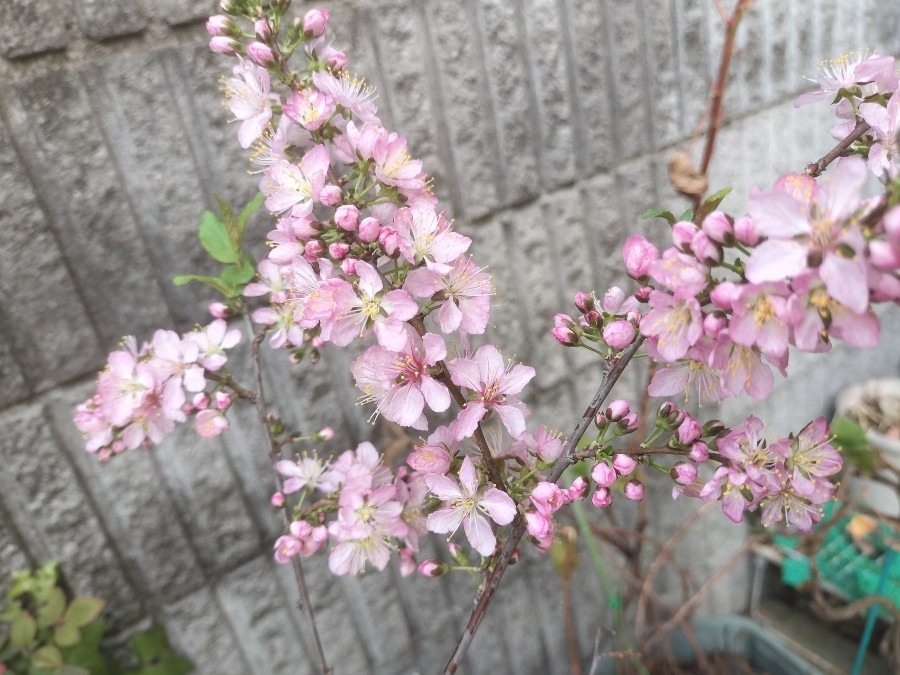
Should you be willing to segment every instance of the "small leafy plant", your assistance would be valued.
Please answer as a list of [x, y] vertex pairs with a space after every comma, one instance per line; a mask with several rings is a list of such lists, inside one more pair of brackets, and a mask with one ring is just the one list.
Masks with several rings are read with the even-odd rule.
[[167, 642], [164, 630], [158, 626], [133, 636], [132, 645], [139, 664], [138, 670], [126, 670], [109, 663], [100, 651], [105, 625], [101, 615], [108, 601], [92, 596], [78, 596], [70, 601], [59, 583], [57, 562], [48, 562], [36, 570], [14, 571], [5, 609], [0, 614], [0, 675], [185, 675], [193, 670], [191, 663], [171, 650]]

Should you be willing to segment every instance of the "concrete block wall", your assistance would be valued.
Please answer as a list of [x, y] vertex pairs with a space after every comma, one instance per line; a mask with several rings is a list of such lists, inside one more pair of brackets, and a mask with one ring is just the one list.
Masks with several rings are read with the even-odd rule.
[[[200, 288], [171, 286], [173, 274], [211, 269], [194, 243], [198, 218], [216, 193], [239, 203], [255, 191], [216, 84], [229, 61], [207, 51], [203, 20], [216, 6], [207, 0], [4, 0], [0, 8], [0, 389], [0, 588], [9, 570], [57, 558], [72, 589], [109, 598], [110, 650], [120, 650], [131, 632], [159, 620], [201, 674], [314, 672], [310, 634], [295, 610], [290, 574], [270, 561], [270, 547], [280, 528], [266, 501], [273, 482], [252, 411], [235, 410], [229, 435], [209, 443], [183, 428], [153, 452], [131, 452], [102, 467], [84, 453], [70, 417], [75, 404], [89, 395], [98, 369], [121, 335], [147, 337], [156, 326], [185, 330], [200, 319], [211, 297]], [[553, 313], [569, 309], [574, 291], [623, 283], [617, 251], [628, 232], [654, 227], [636, 219], [649, 206], [684, 207], [664, 177], [668, 156], [688, 141], [702, 113], [723, 37], [714, 3], [703, 0], [333, 0], [333, 30], [350, 56], [352, 69], [377, 86], [383, 119], [404, 134], [435, 180], [436, 192], [469, 237], [479, 264], [490, 266], [498, 290], [493, 335], [506, 352], [540, 368], [529, 395], [537, 419], [568, 429], [593, 391], [600, 370], [590, 358], [558, 348], [546, 334]], [[767, 186], [779, 172], [802, 167], [829, 147], [826, 107], [797, 114], [790, 104], [820, 60], [862, 47], [900, 53], [900, 6], [875, 0], [757, 1], [740, 32], [711, 185], [737, 188], [727, 205], [739, 211], [748, 185]], [[398, 570], [335, 581], [319, 558], [308, 563], [314, 602], [337, 672], [430, 673], [443, 662], [467, 616], [472, 587], [464, 580], [400, 579]], [[510, 573], [466, 664], [470, 673], [568, 672], [559, 581], [545, 561], [527, 555]], [[329, 423], [340, 429], [337, 451], [373, 434], [356, 406], [345, 354], [329, 353], [319, 366], [288, 370], [277, 353], [267, 359], [269, 386], [280, 399], [279, 411], [301, 429]], [[885, 347], [864, 355], [840, 349], [822, 365], [796, 363], [800, 376], [780, 386], [767, 409], [779, 430], [826, 411], [836, 388], [863, 374], [897, 371], [897, 312], [885, 312]], [[577, 633], [586, 656], [606, 615], [599, 585], [584, 565], [575, 576]], [[709, 515], [705, 533], [685, 549], [705, 552], [697, 573], [705, 577], [740, 544], [743, 531]], [[703, 606], [706, 612], [740, 609], [745, 599], [723, 585]], [[658, 503], [659, 531], [676, 526], [695, 505]], [[636, 391], [639, 376], [625, 379], [622, 392]], [[261, 242], [268, 225], [258, 217], [254, 225]], [[734, 402], [727, 413], [746, 413], [746, 403]]]

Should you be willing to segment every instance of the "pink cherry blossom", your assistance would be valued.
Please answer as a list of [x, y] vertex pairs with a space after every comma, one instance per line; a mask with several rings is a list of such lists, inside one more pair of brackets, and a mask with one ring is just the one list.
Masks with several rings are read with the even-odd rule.
[[297, 91], [293, 91], [290, 99], [283, 104], [283, 112], [287, 117], [309, 131], [314, 131], [320, 128], [335, 112], [335, 105], [331, 96], [316, 89], [308, 88]]
[[447, 364], [453, 383], [474, 392], [475, 398], [467, 403], [454, 424], [456, 438], [461, 439], [472, 435], [481, 419], [491, 411], [495, 411], [513, 438], [519, 437], [525, 430], [525, 418], [528, 411], [524, 404], [515, 397], [536, 374], [533, 368], [520, 364], [513, 366], [511, 362], [505, 365], [502, 356], [494, 345], [483, 345], [476, 353], [474, 359], [458, 358]]
[[299, 166], [285, 161], [276, 162], [267, 169], [260, 184], [260, 189], [266, 196], [265, 204], [267, 209], [274, 213], [282, 213], [290, 209], [291, 215], [297, 217], [307, 216], [312, 212], [313, 204], [318, 198], [319, 193], [324, 184], [329, 165], [328, 152], [324, 145], [316, 145], [305, 154], [301, 160]]
[[489, 522], [481, 513], [486, 513], [497, 525], [506, 525], [512, 522], [517, 512], [516, 505], [507, 494], [494, 487], [487, 488], [479, 483], [474, 465], [469, 457], [465, 457], [459, 472], [459, 482], [447, 476], [432, 474], [426, 476], [425, 481], [429, 489], [437, 498], [449, 503], [448, 508], [438, 510], [428, 516], [427, 525], [430, 531], [443, 534], [454, 534], [461, 524], [470, 543], [482, 556], [491, 556], [496, 548], [496, 538]]
[[453, 231], [443, 213], [438, 214], [430, 203], [417, 202], [410, 207], [398, 210], [394, 215], [392, 224], [397, 233], [400, 252], [407, 261], [415, 265], [424, 261], [429, 268], [445, 274], [451, 270], [449, 265], [466, 251], [471, 243], [471, 239]]
[[870, 147], [868, 157], [868, 168], [878, 177], [885, 176], [892, 180], [900, 174], [900, 88], [898, 88], [888, 100], [886, 107], [875, 103], [861, 103], [859, 107], [860, 114], [871, 127], [876, 139], [875, 143]]
[[665, 361], [672, 362], [682, 358], [699, 339], [703, 332], [701, 311], [697, 300], [692, 297], [681, 299], [659, 291], [653, 291], [650, 295], [651, 310], [641, 319], [640, 330], [643, 335], [656, 338], [656, 350]]
[[272, 116], [272, 103], [278, 103], [279, 97], [275, 94], [270, 93], [271, 82], [267, 70], [252, 63], [239, 59], [233, 70], [235, 76], [228, 80], [226, 91], [229, 108], [237, 120], [242, 121], [238, 136], [241, 147], [246, 149], [263, 134]]

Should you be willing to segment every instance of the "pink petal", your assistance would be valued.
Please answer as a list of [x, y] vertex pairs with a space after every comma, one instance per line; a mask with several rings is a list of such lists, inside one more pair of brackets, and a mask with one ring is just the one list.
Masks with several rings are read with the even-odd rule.
[[465, 510], [460, 508], [451, 508], [436, 511], [429, 515], [426, 522], [426, 526], [429, 531], [437, 533], [452, 533], [456, 531], [465, 516]]
[[474, 495], [478, 488], [477, 474], [473, 463], [470, 457], [466, 456], [463, 461], [460, 470], [459, 475], [462, 492], [469, 496]]
[[456, 499], [461, 499], [462, 493], [456, 480], [444, 475], [436, 474], [426, 474], [424, 478], [426, 484], [431, 492], [437, 497], [443, 501], [450, 501]]
[[500, 525], [507, 525], [514, 519], [517, 511], [515, 504], [509, 495], [496, 488], [492, 488], [487, 491], [482, 499], [478, 502], [479, 506], [485, 509], [496, 523]]
[[400, 290], [393, 290], [386, 294], [382, 302], [382, 306], [392, 318], [398, 321], [407, 321], [413, 318], [418, 312], [418, 304], [406, 291]]
[[411, 272], [407, 278], [404, 287], [408, 292], [417, 297], [429, 297], [441, 290], [443, 286], [441, 282], [441, 275], [436, 272], [424, 268], [420, 268]]
[[476, 551], [485, 557], [489, 556], [494, 553], [496, 546], [496, 539], [488, 521], [478, 513], [471, 513], [464, 521], [464, 527], [466, 535], [470, 543]]
[[437, 319], [441, 330], [445, 333], [451, 333], [459, 328], [463, 317], [463, 314], [453, 299], [447, 299], [442, 305], [437, 315]]
[[426, 361], [433, 364], [445, 358], [447, 354], [446, 344], [441, 336], [431, 333], [426, 333], [422, 340], [426, 358]]
[[509, 432], [512, 437], [516, 439], [520, 437], [526, 430], [525, 416], [522, 410], [518, 407], [514, 405], [495, 405], [494, 409]]
[[810, 230], [810, 224], [806, 213], [801, 204], [787, 193], [778, 190], [751, 196], [749, 204], [749, 213], [759, 232], [768, 237], [789, 238], [799, 234], [807, 234]]
[[451, 401], [451, 397], [449, 391], [445, 385], [429, 377], [422, 380], [421, 385], [421, 391], [430, 409], [436, 412], [443, 412], [449, 408]]
[[804, 244], [790, 239], [770, 239], [757, 246], [747, 264], [746, 271], [746, 278], [753, 283], [763, 283], [769, 281], [779, 281], [798, 275], [806, 266], [808, 250]]
[[485, 404], [481, 402], [470, 401], [459, 414], [456, 420], [452, 425], [455, 440], [460, 440], [472, 436], [478, 424], [487, 412]]
[[447, 363], [447, 367], [450, 372], [453, 383], [458, 386], [477, 391], [481, 388], [481, 381], [479, 367], [475, 360], [459, 358], [451, 361]]
[[410, 382], [403, 386], [398, 386], [392, 389], [387, 405], [382, 412], [386, 418], [402, 426], [411, 426], [419, 417], [422, 413], [425, 401], [421, 391]]
[[866, 272], [864, 263], [832, 253], [826, 255], [819, 271], [821, 277], [832, 297], [855, 313], [862, 314], [868, 309], [869, 295]]
[[508, 374], [501, 378], [501, 385], [500, 392], [506, 394], [518, 394], [536, 374], [534, 368], [520, 364], [511, 369]]

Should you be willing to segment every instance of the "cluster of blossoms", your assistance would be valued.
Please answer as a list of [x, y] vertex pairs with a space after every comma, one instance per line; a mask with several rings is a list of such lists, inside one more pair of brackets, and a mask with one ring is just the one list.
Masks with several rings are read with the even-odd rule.
[[[722, 500], [726, 516], [738, 521], [746, 510], [761, 509], [765, 524], [783, 521], [807, 530], [819, 517], [818, 508], [834, 491], [827, 479], [841, 467], [821, 419], [797, 435], [766, 446], [755, 417], [732, 431], [716, 421], [703, 424], [668, 400], [659, 407], [654, 430], [635, 448], [621, 448], [616, 440], [639, 430], [639, 418], [622, 399], [596, 415], [597, 438], [575, 458], [591, 464], [567, 489], [553, 481], [563, 461], [564, 440], [544, 425], [528, 431], [529, 410], [519, 396], [536, 374], [533, 368], [508, 361], [492, 343], [472, 350], [469, 337], [486, 333], [494, 290], [490, 276], [467, 255], [471, 240], [456, 231], [433, 195], [421, 161], [410, 157], [405, 138], [383, 127], [371, 88], [346, 72], [347, 57], [327, 38], [328, 13], [317, 9], [288, 22], [286, 0], [273, 0], [265, 11], [257, 0], [222, 0], [222, 12], [208, 21], [211, 50], [237, 59], [225, 89], [241, 147], [251, 150], [266, 208], [274, 218], [267, 257], [257, 265], [257, 279], [241, 287], [253, 320], [294, 361], [327, 345], [357, 348], [361, 354], [350, 368], [364, 405], [391, 422], [428, 434], [399, 469], [391, 470], [368, 442], [325, 462], [313, 454], [275, 461], [284, 484], [271, 503], [288, 509], [289, 529], [274, 545], [280, 564], [330, 548], [329, 567], [338, 576], [386, 566], [393, 550], [399, 553], [401, 570], [434, 576], [447, 570], [441, 562], [416, 563], [420, 536], [428, 531], [453, 536], [461, 527], [470, 545], [490, 565], [505, 526], [520, 524], [542, 551], [553, 542], [554, 515], [561, 506], [588, 497], [598, 509], [610, 505], [615, 488], [635, 502], [645, 497], [638, 464], [662, 468], [650, 459], [649, 443], [667, 433], [665, 452], [679, 459], [670, 470], [677, 494]], [[587, 347], [611, 363], [644, 340], [647, 354], [663, 364], [650, 383], [649, 396], [696, 395], [701, 404], [745, 394], [761, 400], [773, 387], [772, 367], [786, 372], [789, 345], [811, 352], [826, 351], [833, 337], [864, 348], [880, 338], [872, 303], [900, 299], [900, 207], [884, 196], [865, 201], [859, 196], [867, 166], [861, 157], [850, 156], [821, 181], [803, 173], [783, 176], [770, 191], [751, 195], [749, 214], [736, 219], [715, 209], [722, 199], [711, 198], [691, 219], [669, 218], [673, 245], [662, 252], [641, 235], [629, 238], [623, 251], [625, 268], [640, 286], [632, 295], [613, 287], [601, 299], [585, 292], [575, 297], [581, 319], [557, 314], [552, 334], [562, 345]], [[228, 378], [205, 376], [225, 365], [222, 351], [239, 340], [221, 320], [183, 338], [161, 330], [148, 346], [113, 353], [95, 397], [79, 408], [77, 423], [88, 436], [88, 449], [105, 456], [158, 438], [193, 412], [202, 436], [224, 431]], [[853, 148], [884, 182], [897, 176], [897, 83], [877, 56], [819, 84], [868, 121], [871, 131], [856, 138]], [[711, 459], [721, 464], [709, 481], [700, 479], [701, 467]], [[450, 543], [453, 558], [466, 559], [457, 544]], [[290, 61], [296, 54], [306, 62], [299, 70]], [[205, 393], [207, 378], [220, 390]]]
[[139, 348], [134, 337], [123, 340], [123, 349], [111, 353], [106, 367], [98, 379], [97, 393], [90, 399], [79, 405], [74, 420], [86, 440], [86, 449], [105, 460], [122, 451], [159, 443], [179, 423], [194, 415], [196, 430], [201, 437], [209, 438], [219, 435], [230, 426], [225, 414], [233, 400], [233, 394], [217, 385], [207, 392], [207, 374], [221, 370], [227, 361], [226, 351], [240, 342], [241, 334], [236, 330], [229, 330], [224, 320], [216, 320], [205, 327], [180, 336], [173, 331], [157, 330], [151, 340]]

